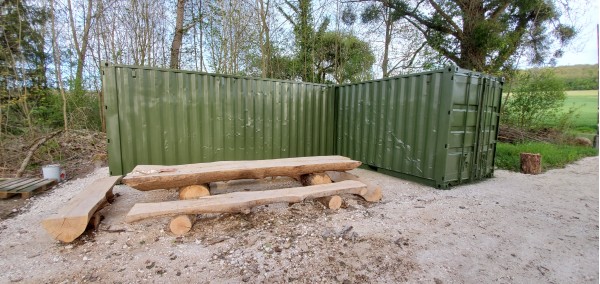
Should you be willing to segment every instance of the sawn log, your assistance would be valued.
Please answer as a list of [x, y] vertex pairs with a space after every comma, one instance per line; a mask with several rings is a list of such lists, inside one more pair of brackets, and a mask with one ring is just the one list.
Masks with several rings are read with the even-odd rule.
[[382, 199], [382, 190], [379, 186], [374, 186], [364, 181], [357, 176], [350, 173], [345, 172], [331, 171], [325, 172], [330, 178], [333, 182], [340, 182], [348, 180], [352, 180], [359, 181], [367, 185], [367, 192], [360, 196], [367, 201], [372, 202], [376, 202]]

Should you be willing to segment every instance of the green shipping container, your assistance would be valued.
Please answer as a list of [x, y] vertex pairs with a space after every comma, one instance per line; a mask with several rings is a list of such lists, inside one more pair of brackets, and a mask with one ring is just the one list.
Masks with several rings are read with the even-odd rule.
[[230, 160], [248, 160], [323, 155], [331, 155], [334, 151], [334, 89], [327, 85], [211, 74], [185, 71], [131, 66], [105, 65], [102, 70], [104, 99], [107, 129], [109, 165], [111, 175], [120, 175], [128, 173], [138, 164], [150, 164], [169, 165]]
[[111, 175], [127, 174], [138, 164], [157, 164], [168, 165], [226, 160], [244, 160], [339, 154], [359, 160], [368, 166], [384, 173], [414, 180], [439, 188], [489, 177], [493, 174], [495, 147], [498, 127], [502, 82], [496, 78], [454, 67], [435, 71], [340, 86], [254, 78], [132, 66], [105, 65], [102, 72], [107, 124], [109, 163]]
[[449, 67], [441, 70], [340, 86], [336, 88], [337, 123], [336, 142], [336, 153], [361, 161], [372, 168], [384, 173], [420, 182], [439, 188], [446, 188], [451, 185], [482, 179], [493, 175], [495, 150], [498, 128], [502, 88], [502, 81], [493, 77], [455, 67]]

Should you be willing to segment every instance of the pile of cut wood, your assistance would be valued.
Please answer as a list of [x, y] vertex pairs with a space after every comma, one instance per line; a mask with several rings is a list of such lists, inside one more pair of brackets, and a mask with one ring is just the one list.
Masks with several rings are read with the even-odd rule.
[[[346, 172], [360, 166], [361, 163], [342, 156], [318, 156], [310, 157], [246, 161], [225, 161], [173, 166], [139, 165], [122, 179], [123, 184], [142, 191], [175, 188], [179, 190], [179, 200], [154, 203], [139, 203], [134, 205], [125, 218], [126, 222], [134, 222], [148, 218], [169, 216], [173, 217], [170, 223], [170, 230], [178, 236], [190, 231], [194, 223], [197, 214], [210, 213], [230, 213], [234, 212], [249, 213], [253, 207], [275, 203], [297, 203], [306, 200], [316, 199], [331, 209], [339, 209], [343, 202], [341, 194], [355, 194], [370, 202], [376, 202], [382, 198], [381, 188], [371, 186], [361, 181], [358, 177]], [[89, 222], [94, 212], [107, 197], [97, 193], [93, 198], [81, 198], [84, 202], [74, 198], [76, 204], [66, 206], [64, 211], [44, 222], [44, 227], [58, 240], [69, 241], [73, 234], [69, 233], [69, 238], [64, 238], [64, 231], [80, 231], [81, 224], [76, 230], [67, 228], [72, 221], [64, 222], [68, 216], [79, 216], [80, 223]], [[234, 192], [222, 194], [210, 195], [209, 183], [246, 179], [260, 179], [280, 176], [293, 178], [301, 182], [303, 186], [299, 187], [245, 192]], [[87, 208], [74, 215], [72, 208]], [[79, 206], [83, 202], [88, 206]], [[80, 195], [87, 195], [84, 190]], [[98, 191], [106, 193], [106, 189]]]

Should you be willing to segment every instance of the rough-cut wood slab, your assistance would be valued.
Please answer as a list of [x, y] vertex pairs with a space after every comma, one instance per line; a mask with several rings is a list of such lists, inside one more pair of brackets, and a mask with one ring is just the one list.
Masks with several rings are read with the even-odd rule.
[[63, 207], [57, 213], [42, 221], [43, 228], [55, 239], [64, 242], [71, 242], [84, 232], [90, 220], [98, 209], [107, 204], [108, 200], [112, 198], [112, 188], [121, 178], [121, 176], [113, 176], [99, 179], [80, 192], [74, 197]]
[[367, 187], [364, 183], [357, 181], [343, 181], [343, 182], [302, 187], [288, 188], [284, 189], [250, 192], [237, 192], [226, 194], [203, 197], [193, 200], [184, 200], [155, 203], [139, 203], [135, 204], [126, 216], [126, 222], [133, 222], [148, 218], [170, 216], [186, 214], [190, 215], [208, 213], [247, 212], [253, 207], [275, 203], [285, 202], [290, 203], [296, 203], [301, 202], [306, 199], [314, 199], [327, 196], [342, 194], [355, 194], [362, 195], [368, 192]]
[[333, 182], [340, 182], [348, 180], [352, 180], [359, 181], [367, 185], [367, 193], [360, 196], [367, 201], [372, 202], [376, 202], [382, 199], [382, 191], [380, 187], [374, 186], [370, 184], [365, 182], [357, 176], [350, 173], [345, 172], [331, 171], [327, 171], [326, 174], [330, 177]]
[[171, 166], [139, 165], [134, 168], [132, 172], [123, 178], [123, 183], [139, 190], [148, 190], [181, 187], [197, 184], [206, 184], [212, 182], [242, 179], [261, 179], [267, 177], [286, 176], [298, 179], [303, 175], [317, 172], [332, 171], [347, 171], [360, 166], [361, 162], [352, 160], [346, 157], [338, 156], [317, 156], [312, 157], [243, 161], [229, 161]]

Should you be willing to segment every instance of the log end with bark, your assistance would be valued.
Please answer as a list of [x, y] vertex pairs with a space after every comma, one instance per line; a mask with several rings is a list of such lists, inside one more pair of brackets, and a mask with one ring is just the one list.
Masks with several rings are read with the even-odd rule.
[[326, 207], [333, 210], [338, 210], [336, 209], [342, 208], [341, 207], [343, 203], [343, 199], [338, 195], [333, 195], [335, 196], [329, 196], [315, 199], [320, 203], [322, 204]]
[[211, 195], [210, 194], [209, 188], [207, 184], [203, 184], [205, 185], [193, 185], [182, 187], [179, 191], [179, 199], [182, 200], [196, 199], [202, 197]]
[[171, 220], [169, 227], [172, 233], [179, 236], [185, 234], [191, 230], [195, 221], [196, 217], [195, 215], [179, 215]]
[[541, 154], [535, 153], [521, 153], [520, 156], [520, 160], [521, 172], [525, 174], [540, 174], [542, 170], [541, 164], [542, 158]]
[[301, 182], [303, 186], [317, 185], [321, 184], [325, 184], [332, 183], [332, 181], [328, 175], [324, 173], [312, 173], [314, 174], [310, 174], [302, 175], [300, 178], [300, 182]]

